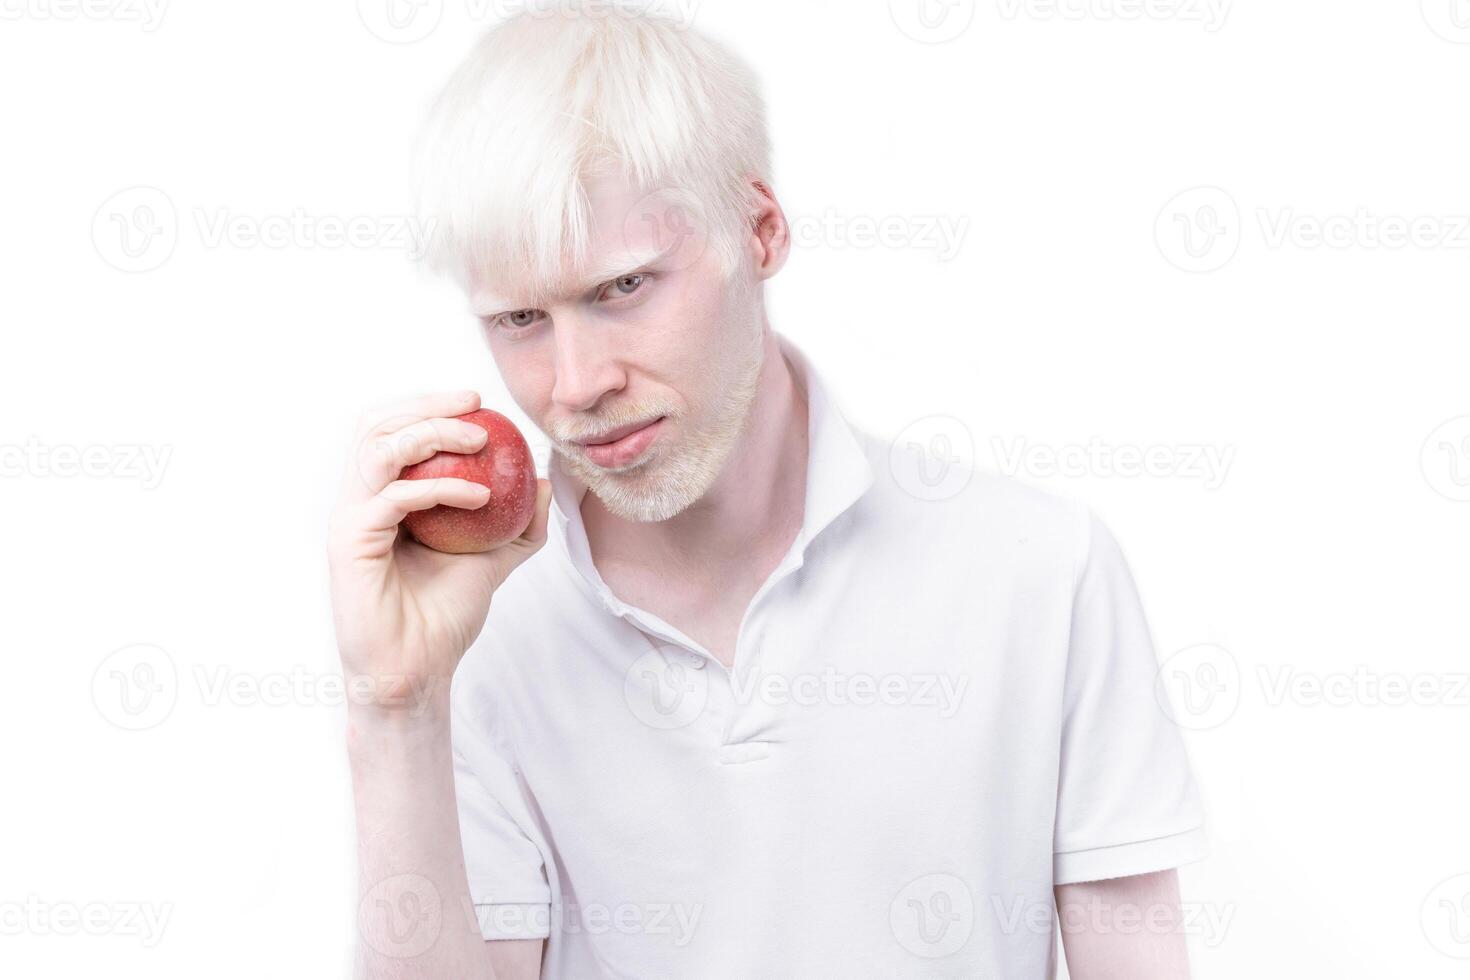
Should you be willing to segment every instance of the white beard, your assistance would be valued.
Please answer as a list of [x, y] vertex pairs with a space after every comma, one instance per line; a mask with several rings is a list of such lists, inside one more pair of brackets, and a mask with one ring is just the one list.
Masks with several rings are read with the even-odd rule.
[[[656, 443], [653, 452], [635, 467], [617, 471], [602, 469], [576, 454], [560, 453], [567, 472], [588, 487], [611, 513], [624, 520], [643, 523], [664, 521], [678, 515], [705, 495], [725, 465], [744, 430], [757, 390], [763, 362], [763, 329], [754, 325], [743, 328], [752, 339], [735, 352], [736, 362], [708, 424], [682, 434], [682, 440], [666, 448]], [[643, 414], [644, 418], [661, 414], [655, 411]]]

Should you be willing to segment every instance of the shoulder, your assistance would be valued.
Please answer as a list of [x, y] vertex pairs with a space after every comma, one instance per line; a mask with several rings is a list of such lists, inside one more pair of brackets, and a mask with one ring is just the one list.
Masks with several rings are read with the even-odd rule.
[[909, 535], [942, 552], [969, 551], [978, 556], [1012, 553], [1015, 549], [1052, 569], [1065, 568], [1075, 575], [1086, 561], [1098, 522], [1089, 505], [1070, 496], [1033, 486], [1018, 479], [977, 465], [942, 438], [915, 440], [906, 435], [891, 437], [853, 430], [872, 467], [874, 483], [863, 504], [876, 519], [889, 523], [896, 533]]

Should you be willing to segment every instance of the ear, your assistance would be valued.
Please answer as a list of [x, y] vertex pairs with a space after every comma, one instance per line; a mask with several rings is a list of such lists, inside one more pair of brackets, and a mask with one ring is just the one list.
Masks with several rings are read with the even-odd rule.
[[749, 240], [749, 246], [758, 278], [764, 280], [771, 278], [783, 267], [789, 254], [791, 245], [790, 230], [781, 207], [767, 184], [759, 179], [752, 179], [751, 185], [757, 192], [754, 209], [750, 216], [752, 234]]

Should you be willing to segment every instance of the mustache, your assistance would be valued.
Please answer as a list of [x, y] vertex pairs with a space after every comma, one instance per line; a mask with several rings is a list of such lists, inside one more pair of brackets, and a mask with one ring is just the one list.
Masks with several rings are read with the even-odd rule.
[[623, 404], [592, 413], [581, 413], [568, 418], [555, 420], [548, 425], [549, 434], [555, 442], [565, 444], [594, 439], [622, 427], [648, 423], [662, 416], [676, 418], [678, 413], [675, 406], [663, 400], [641, 400]]

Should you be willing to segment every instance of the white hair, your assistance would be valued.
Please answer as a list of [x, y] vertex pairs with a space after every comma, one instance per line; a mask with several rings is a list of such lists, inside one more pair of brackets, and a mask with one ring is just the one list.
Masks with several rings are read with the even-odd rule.
[[640, 193], [669, 192], [695, 211], [727, 277], [736, 266], [757, 198], [752, 181], [770, 185], [770, 147], [763, 102], [754, 73], [724, 46], [669, 18], [611, 8], [606, 0], [557, 0], [555, 13], [529, 6], [490, 28], [450, 79], [429, 115], [420, 161], [420, 212], [432, 231], [429, 264], [464, 281], [472, 270], [534, 301], [558, 295], [588, 255], [589, 217], [584, 178], [602, 172], [620, 173]]

